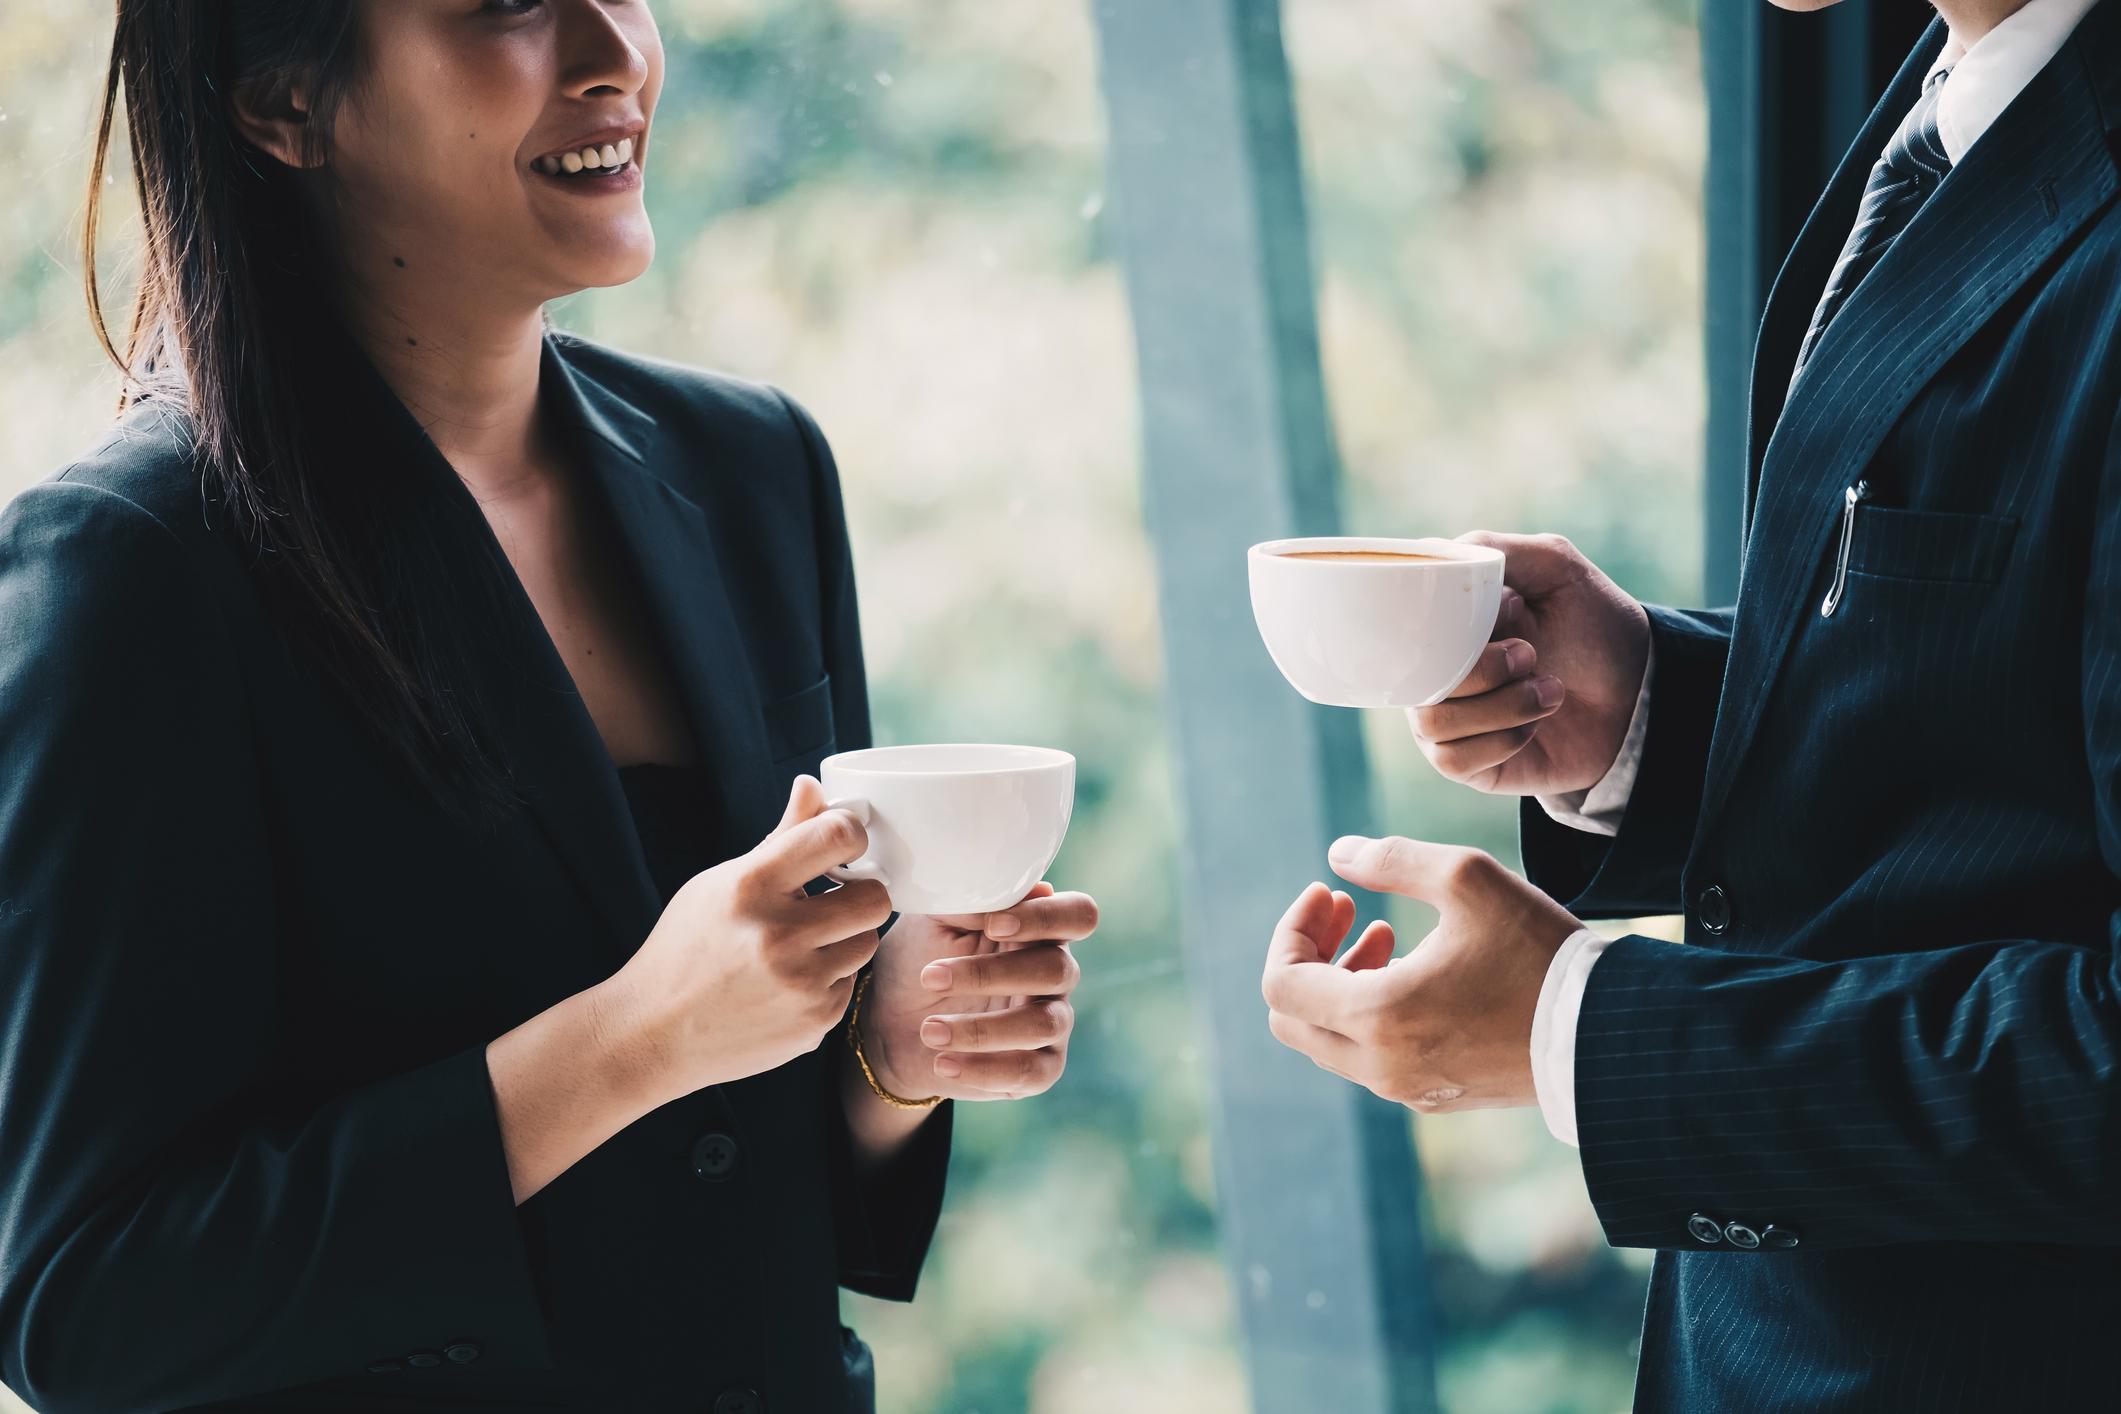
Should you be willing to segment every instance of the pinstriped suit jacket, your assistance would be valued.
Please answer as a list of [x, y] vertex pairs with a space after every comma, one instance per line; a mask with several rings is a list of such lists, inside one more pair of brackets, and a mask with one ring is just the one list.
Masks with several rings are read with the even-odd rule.
[[[1643, 771], [1616, 839], [1580, 835], [1527, 808], [1522, 840], [1531, 877], [1586, 917], [1685, 911], [1687, 947], [1633, 937], [1615, 943], [1591, 973], [1577, 1035], [1577, 1115], [1588, 1188], [1610, 1242], [1659, 1249], [1646, 1314], [1638, 1409], [1736, 1410], [2112, 1409], [2121, 1398], [2104, 1355], [2121, 1316], [2121, 410], [2121, 3], [2102, 4], [1954, 171], [1832, 324], [1784, 405], [1796, 349], [1855, 211], [1869, 166], [1946, 37], [1934, 24], [1881, 101], [1808, 222], [1772, 293], [1756, 353], [1746, 555], [1736, 610], [1653, 613], [1657, 668]], [[1841, 537], [1845, 489], [1862, 477], [1873, 494], [1855, 513], [1846, 596], [1831, 618], [1820, 613]], [[1743, 1250], [1689, 1231], [1694, 1215], [1795, 1236], [1794, 1248]]]

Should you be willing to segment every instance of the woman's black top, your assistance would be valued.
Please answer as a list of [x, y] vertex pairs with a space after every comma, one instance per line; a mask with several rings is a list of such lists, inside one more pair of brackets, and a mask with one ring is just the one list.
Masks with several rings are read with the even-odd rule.
[[321, 335], [302, 404], [329, 514], [387, 545], [370, 598], [450, 666], [521, 803], [486, 817], [451, 811], [380, 740], [310, 644], [204, 477], [182, 417], [145, 403], [81, 459], [0, 510], [0, 1379], [45, 1414], [186, 1409], [580, 1409], [835, 1414], [863, 1398], [838, 1321], [839, 1287], [908, 1300], [940, 1206], [951, 1124], [944, 1105], [889, 1174], [857, 1179], [837, 1090], [839, 1040], [772, 1072], [684, 1097], [631, 1124], [518, 1207], [513, 1200], [484, 1051], [491, 1039], [616, 972], [648, 934], [680, 878], [750, 847], [776, 824], [794, 776], [870, 739], [857, 615], [836, 471], [813, 422], [774, 390], [625, 355], [556, 332], [547, 338], [539, 391], [639, 582], [704, 760], [697, 772], [615, 771], [570, 676], [464, 484], [351, 345]]

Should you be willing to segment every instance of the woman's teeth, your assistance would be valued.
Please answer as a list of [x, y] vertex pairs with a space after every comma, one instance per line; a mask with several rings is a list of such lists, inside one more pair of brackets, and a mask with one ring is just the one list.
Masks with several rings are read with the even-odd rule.
[[635, 150], [634, 138], [628, 137], [614, 143], [586, 146], [581, 149], [536, 159], [533, 164], [536, 169], [548, 175], [575, 175], [583, 172], [623, 167], [631, 161]]

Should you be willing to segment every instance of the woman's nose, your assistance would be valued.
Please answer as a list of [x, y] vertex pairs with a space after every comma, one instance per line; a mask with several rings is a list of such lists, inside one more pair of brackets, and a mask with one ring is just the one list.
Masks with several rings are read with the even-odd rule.
[[[632, 27], [619, 21], [603, 0], [571, 0], [563, 6], [565, 13], [559, 36], [565, 88], [573, 95], [581, 97], [636, 92], [645, 85], [649, 72], [649, 61]], [[639, 14], [644, 24], [651, 25], [645, 6], [621, 6], [621, 13]]]

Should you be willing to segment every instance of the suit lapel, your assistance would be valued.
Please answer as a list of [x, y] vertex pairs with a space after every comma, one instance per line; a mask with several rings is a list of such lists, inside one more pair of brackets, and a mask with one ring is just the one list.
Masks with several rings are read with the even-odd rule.
[[[337, 438], [347, 513], [384, 518], [388, 537], [429, 537], [444, 541], [447, 582], [417, 588], [431, 644], [458, 668], [530, 818], [607, 927], [614, 957], [630, 956], [662, 910], [615, 766], [564, 662], [471, 492], [407, 409], [350, 342], [340, 340], [340, 378], [319, 380], [330, 392], [315, 409]], [[766, 731], [742, 638], [718, 573], [715, 539], [707, 511], [671, 484], [674, 468], [659, 460], [655, 419], [621, 394], [574, 371], [557, 339], [546, 337], [539, 390], [545, 414], [567, 430], [588, 483], [609, 508], [623, 558], [636, 568], [695, 735], [710, 769], [719, 819], [748, 831], [763, 813], [769, 826], [778, 795], [767, 767]]]
[[[661, 445], [653, 418], [617, 390], [570, 363], [564, 343], [548, 336], [545, 352], [545, 389], [550, 415], [588, 435], [579, 440], [592, 481], [609, 509], [630, 561], [637, 571], [696, 739], [709, 767], [719, 818], [742, 837], [760, 833], [778, 816], [779, 788], [770, 771], [767, 731], [760, 693], [721, 567], [714, 521], [691, 486], [704, 478], [684, 476], [678, 449]], [[707, 450], [693, 445], [686, 455], [705, 456]]]
[[1935, 25], [1874, 112], [1787, 263], [1763, 329], [1755, 371], [1754, 427], [1773, 426], [1758, 453], [1731, 656], [1709, 761], [1700, 823], [1712, 820], [1741, 765], [1796, 624], [1811, 605], [1810, 588], [1842, 509], [1843, 489], [1858, 479], [1907, 407], [1943, 366], [2115, 194], [2117, 176], [2090, 64], [2113, 62], [2087, 22], [1970, 151], [1837, 315], [1783, 407], [1780, 396], [1812, 308], [1843, 240], [1869, 164], [1914, 97], [1943, 34]]
[[1921, 81], [1948, 38], [1948, 29], [1940, 18], [1925, 32], [1867, 119], [1807, 217], [1769, 292], [1756, 345], [1748, 423], [1748, 460], [1745, 502], [1746, 528], [1750, 528], [1767, 445], [1792, 391], [1790, 374], [1813, 314], [1850, 232], [1871, 171], [1882, 149], [1920, 93]]

